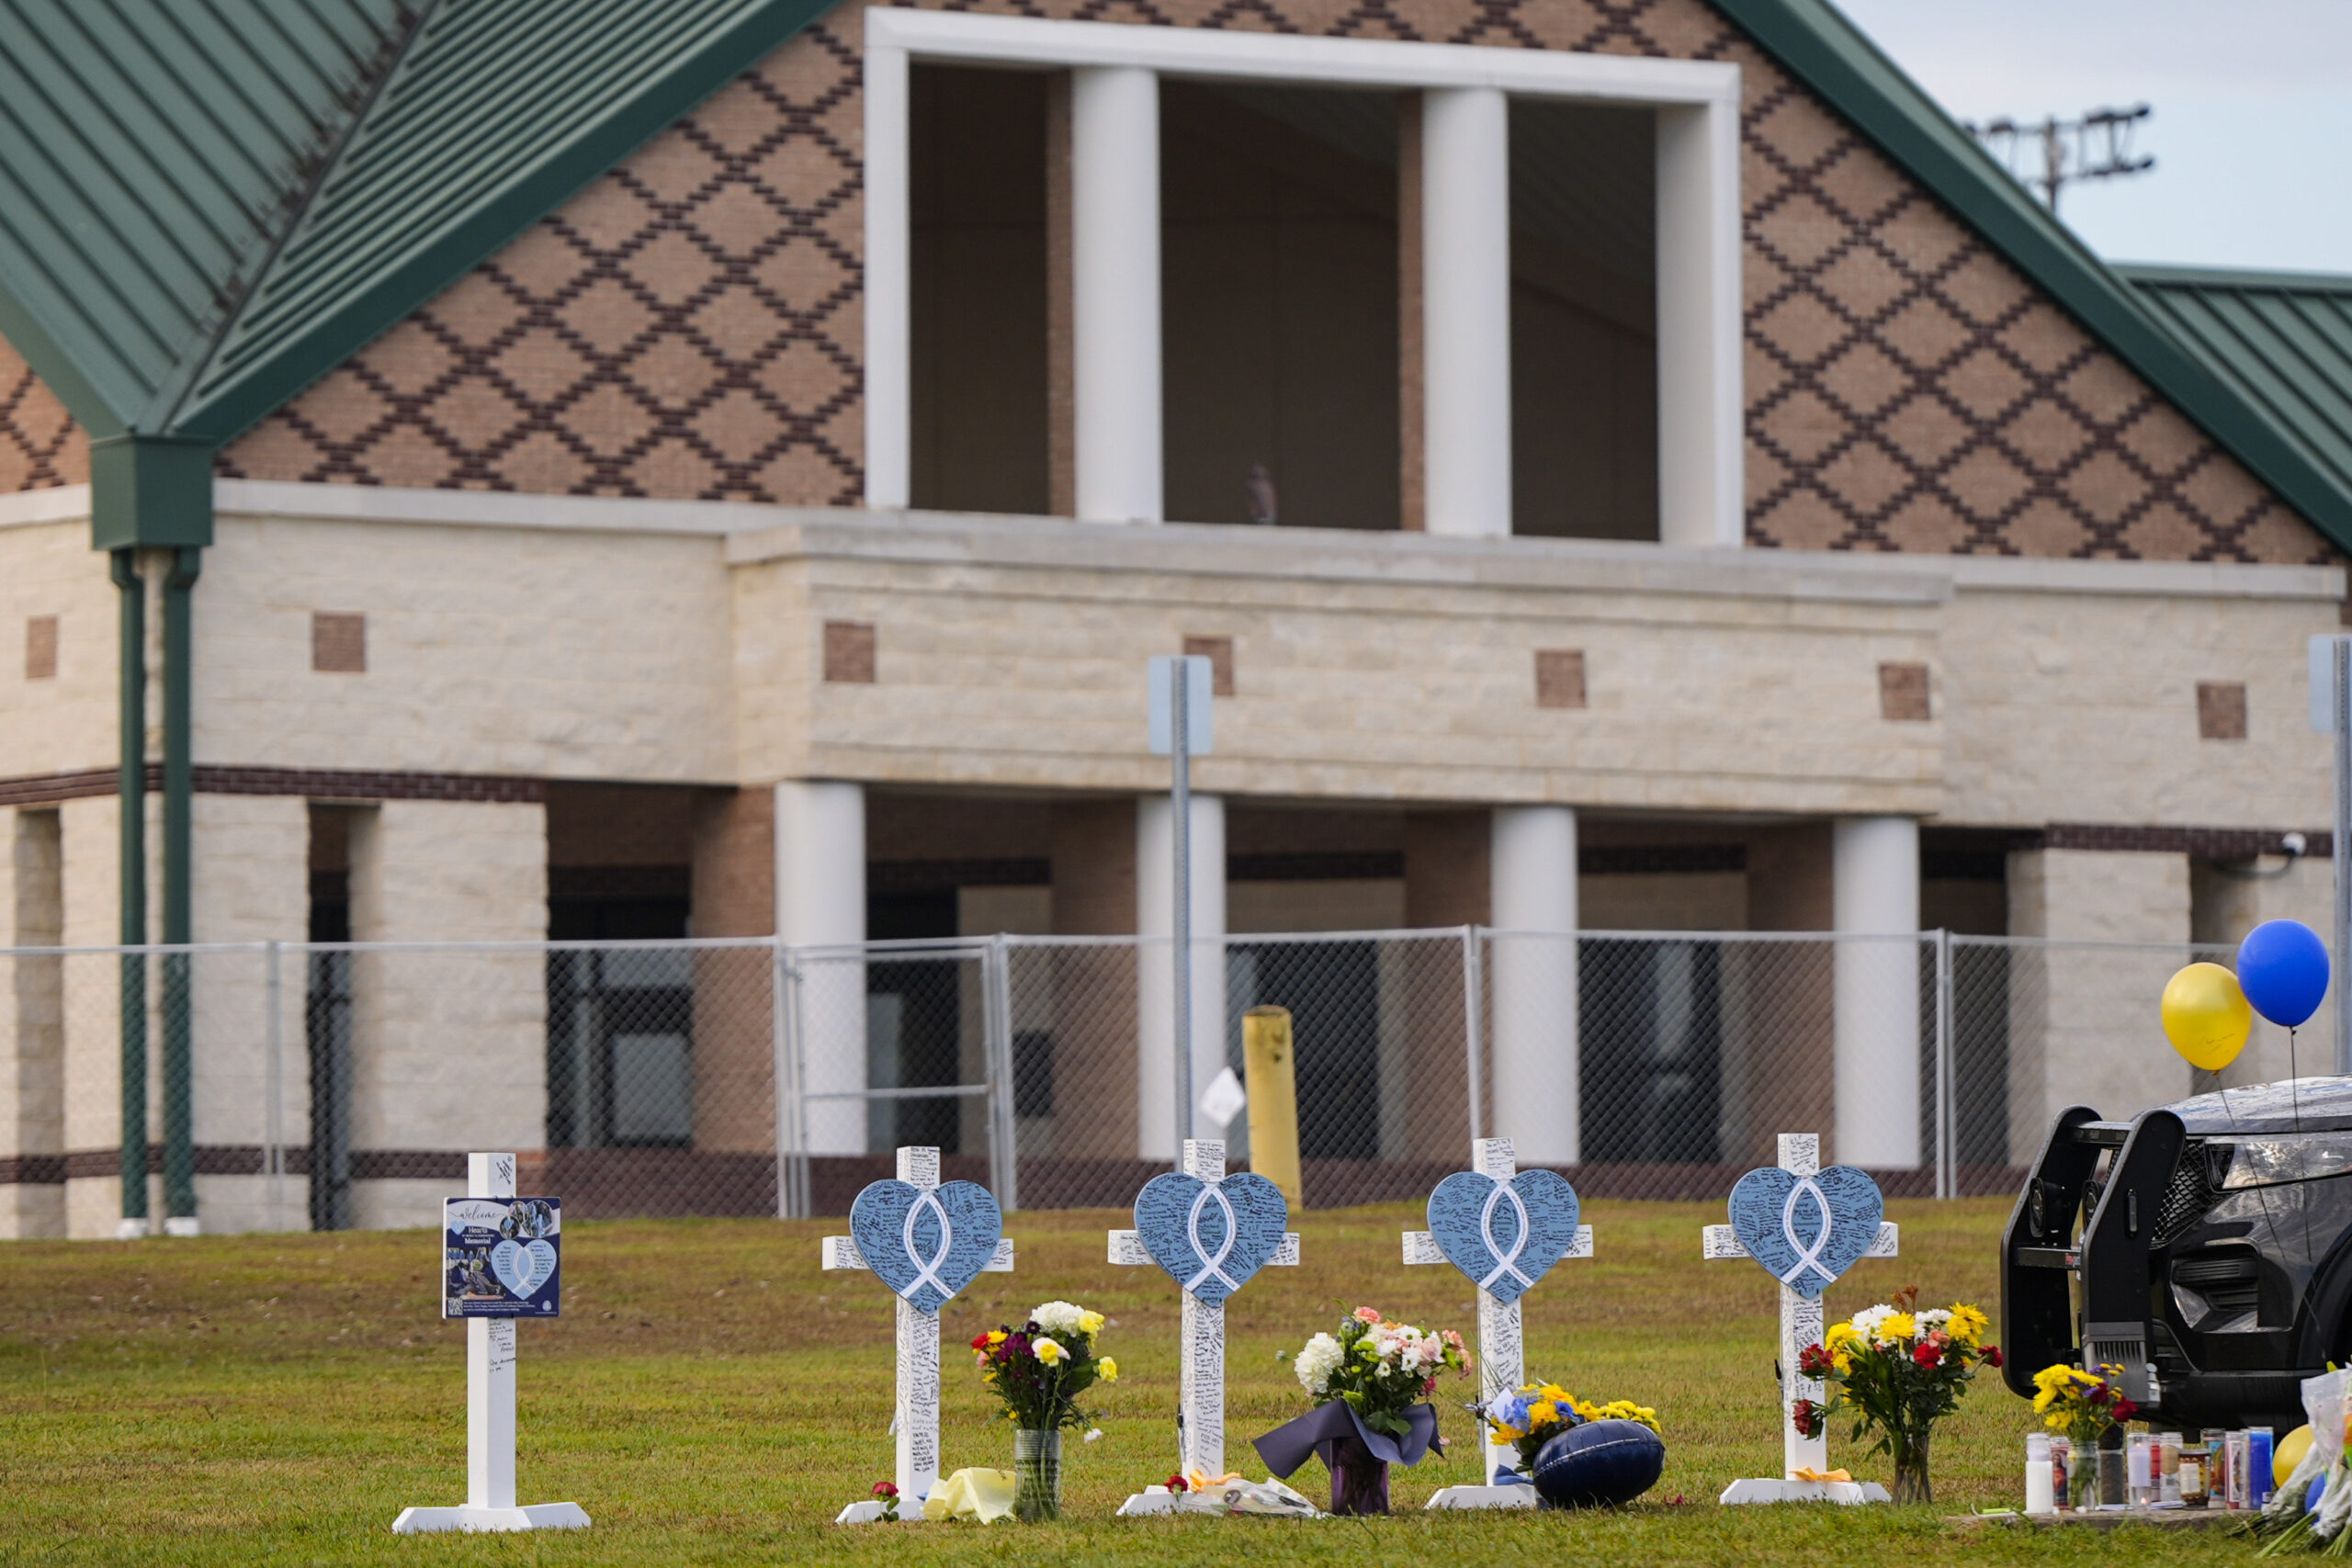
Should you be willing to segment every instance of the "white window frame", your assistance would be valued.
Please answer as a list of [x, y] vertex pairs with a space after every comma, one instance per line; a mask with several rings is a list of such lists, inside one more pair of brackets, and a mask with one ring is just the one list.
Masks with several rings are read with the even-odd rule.
[[[875, 6], [865, 11], [866, 504], [876, 509], [905, 509], [910, 499], [911, 409], [909, 67], [911, 60], [1041, 69], [1143, 71], [1158, 75], [1406, 90], [1477, 89], [1657, 111], [1657, 274], [1660, 541], [1670, 546], [1738, 547], [1743, 541], [1738, 66], [1730, 63], [1001, 17]], [[1125, 289], [1126, 313], [1153, 319], [1114, 321], [1131, 344], [1148, 340], [1148, 364], [1158, 365], [1157, 270], [1146, 288]], [[1118, 411], [1132, 429], [1150, 429], [1147, 493], [1157, 495], [1159, 389], [1150, 386]], [[1508, 498], [1498, 528], [1490, 517], [1442, 525], [1432, 510], [1432, 531], [1479, 534], [1508, 530]], [[1106, 520], [1159, 521], [1150, 503], [1114, 504]], [[1087, 515], [1086, 432], [1080, 422], [1080, 515]], [[1083, 339], [1091, 318], [1082, 284], [1077, 324]], [[1448, 410], [1432, 408], [1430, 430], [1437, 436]], [[1148, 237], [1157, 252], [1156, 198]], [[1088, 265], [1082, 235], [1075, 265]]]

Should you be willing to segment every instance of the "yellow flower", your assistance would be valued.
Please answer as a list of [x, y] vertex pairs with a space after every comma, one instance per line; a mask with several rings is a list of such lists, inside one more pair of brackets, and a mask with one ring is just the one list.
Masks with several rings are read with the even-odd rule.
[[1555, 1424], [1560, 1420], [1559, 1409], [1556, 1404], [1547, 1399], [1532, 1403], [1529, 1407], [1529, 1421], [1532, 1428]]
[[1566, 1391], [1555, 1383], [1544, 1383], [1536, 1391], [1542, 1399], [1556, 1404], [1563, 1404], [1571, 1402], [1573, 1396]]
[[1964, 1303], [1956, 1303], [1951, 1307], [1948, 1330], [1955, 1340], [1971, 1346], [1977, 1344], [1988, 1323], [1987, 1317], [1979, 1308]]
[[1840, 1348], [1832, 1353], [1833, 1369], [1838, 1375], [1845, 1375], [1850, 1372], [1854, 1359], [1852, 1352]]
[[1850, 1321], [1837, 1324], [1826, 1332], [1824, 1348], [1834, 1352], [1843, 1344], [1860, 1344], [1862, 1337]]
[[1105, 1357], [1101, 1359], [1098, 1364], [1098, 1371], [1101, 1381], [1107, 1382], [1116, 1382], [1118, 1375], [1118, 1368], [1114, 1358]]
[[987, 1336], [987, 1339], [991, 1346], [1000, 1345], [1005, 1342], [1008, 1337], [1007, 1332], [1000, 1331], [989, 1331]]
[[1032, 1341], [1032, 1349], [1041, 1362], [1049, 1367], [1057, 1365], [1067, 1358], [1069, 1352], [1059, 1342], [1048, 1337], [1042, 1336]]
[[1913, 1339], [1917, 1333], [1917, 1324], [1913, 1314], [1899, 1313], [1887, 1317], [1880, 1325], [1876, 1337], [1887, 1341]]
[[1090, 1341], [1095, 1337], [1106, 1321], [1102, 1313], [1088, 1311], [1081, 1314], [1080, 1322], [1080, 1332]]

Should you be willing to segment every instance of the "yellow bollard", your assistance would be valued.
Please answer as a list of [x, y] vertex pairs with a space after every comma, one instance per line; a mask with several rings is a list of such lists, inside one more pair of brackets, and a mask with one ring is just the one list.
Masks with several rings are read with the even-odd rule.
[[1274, 1181], [1295, 1213], [1304, 1210], [1295, 1073], [1291, 1013], [1281, 1007], [1262, 1006], [1249, 1009], [1243, 1019], [1250, 1169]]

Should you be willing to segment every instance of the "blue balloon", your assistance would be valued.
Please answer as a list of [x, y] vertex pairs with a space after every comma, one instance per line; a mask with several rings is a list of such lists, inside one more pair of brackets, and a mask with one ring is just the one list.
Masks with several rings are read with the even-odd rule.
[[2299, 1027], [2315, 1012], [2328, 989], [2330, 965], [2325, 943], [2311, 928], [2296, 920], [2276, 919], [2258, 925], [2244, 939], [2237, 954], [2236, 972], [2241, 987], [2253, 1008], [2269, 1021], [2286, 1028]]
[[2302, 1510], [2308, 1513], [2317, 1507], [2328, 1480], [2325, 1474], [2314, 1476], [2307, 1489]]

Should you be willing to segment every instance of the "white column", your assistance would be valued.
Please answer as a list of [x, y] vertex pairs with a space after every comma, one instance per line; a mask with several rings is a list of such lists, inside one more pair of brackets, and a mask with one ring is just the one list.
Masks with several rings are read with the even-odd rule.
[[[797, 1021], [803, 1089], [810, 1095], [860, 1091], [866, 1086], [867, 1010], [863, 958], [854, 946], [865, 940], [865, 834], [863, 787], [855, 783], [786, 779], [775, 786], [776, 932], [786, 945], [824, 950], [795, 957], [800, 975]], [[866, 1116], [863, 1100], [816, 1100], [805, 1111], [810, 1154], [835, 1155], [866, 1153]]]
[[1426, 528], [1434, 535], [1508, 535], [1511, 530], [1510, 269], [1507, 98], [1496, 88], [1450, 88], [1424, 92], [1422, 119], [1422, 254], [1423, 257]]
[[1577, 847], [1576, 814], [1570, 807], [1543, 806], [1495, 807], [1491, 831], [1491, 921], [1498, 933], [1491, 945], [1492, 1100], [1497, 1134], [1512, 1139], [1519, 1160], [1539, 1166], [1575, 1164], [1580, 1158], [1577, 960]]
[[864, 274], [865, 350], [865, 418], [867, 506], [877, 509], [906, 508], [910, 502], [911, 431], [911, 350], [909, 58], [905, 51], [869, 38], [866, 41], [864, 87], [865, 253]]
[[1736, 547], [1744, 542], [1741, 402], [1742, 358], [1736, 99], [1684, 108], [1660, 108], [1656, 115], [1656, 288], [1660, 539], [1669, 546]]
[[1839, 1163], [1886, 1168], [1914, 1168], [1921, 1163], [1919, 1123], [1919, 896], [1917, 822], [1908, 817], [1839, 818], [1833, 829], [1833, 926], [1841, 938], [1903, 932], [1907, 941], [1838, 941], [1835, 962], [1835, 1156]]
[[[1225, 1065], [1226, 989], [1224, 938], [1227, 921], [1225, 810], [1222, 797], [1194, 794], [1191, 798], [1193, 1077], [1196, 1097]], [[1179, 1152], [1175, 1139], [1172, 979], [1167, 946], [1146, 940], [1137, 960], [1137, 1156], [1154, 1162], [1173, 1162]], [[1136, 852], [1136, 931], [1145, 939], [1170, 937], [1173, 923], [1173, 811], [1168, 795], [1150, 795], [1138, 802]], [[1205, 1125], [1195, 1104], [1191, 1119], [1194, 1137], [1220, 1131]]]
[[1157, 76], [1148, 69], [1091, 66], [1071, 73], [1071, 211], [1076, 511], [1082, 520], [1118, 522], [1162, 520], [1159, 190]]

